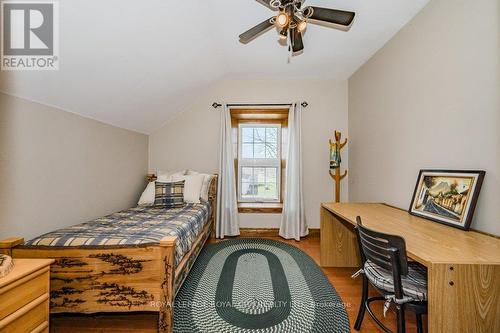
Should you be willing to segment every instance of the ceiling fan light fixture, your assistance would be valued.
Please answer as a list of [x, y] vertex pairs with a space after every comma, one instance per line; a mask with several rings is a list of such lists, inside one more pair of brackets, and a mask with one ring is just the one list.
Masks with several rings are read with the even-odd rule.
[[288, 37], [288, 30], [285, 26], [284, 28], [280, 30], [279, 35], [280, 39], [287, 39]]
[[303, 15], [305, 18], [309, 18], [313, 15], [314, 11], [315, 10], [311, 7], [309, 6], [305, 8], [302, 11]]
[[269, 8], [277, 11], [272, 17], [256, 25], [239, 36], [241, 43], [245, 44], [262, 34], [270, 30], [275, 27], [279, 34], [279, 44], [283, 46], [288, 45], [289, 52], [296, 54], [303, 52], [304, 46], [302, 38], [310, 23], [328, 26], [333, 25], [332, 28], [343, 28], [340, 30], [349, 31], [356, 13], [354, 12], [337, 9], [312, 6], [304, 6], [304, 0], [258, 0]]
[[275, 20], [278, 27], [282, 28], [287, 26], [288, 25], [290, 20], [287, 14], [283, 12], [281, 12], [276, 16], [276, 20]]
[[307, 24], [306, 20], [302, 20], [304, 21], [300, 21], [297, 25], [297, 27], [298, 31], [302, 32], [307, 28]]

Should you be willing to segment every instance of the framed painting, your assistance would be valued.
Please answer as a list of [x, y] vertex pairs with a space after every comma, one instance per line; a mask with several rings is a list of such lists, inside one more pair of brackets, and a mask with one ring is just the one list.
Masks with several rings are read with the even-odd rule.
[[475, 170], [420, 170], [409, 210], [410, 214], [418, 216], [458, 228], [465, 230], [469, 229], [485, 173], [485, 171]]

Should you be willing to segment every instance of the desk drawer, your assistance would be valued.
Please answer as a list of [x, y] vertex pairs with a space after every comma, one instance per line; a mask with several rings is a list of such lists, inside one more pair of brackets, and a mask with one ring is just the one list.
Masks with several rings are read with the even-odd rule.
[[47, 267], [46, 269], [35, 272], [15, 282], [0, 289], [0, 320], [11, 314], [44, 294], [49, 294], [49, 271]]
[[9, 333], [41, 331], [45, 328], [45, 322], [47, 322], [49, 313], [49, 293], [40, 296], [20, 309], [1, 320], [0, 321], [0, 331], [3, 333]]

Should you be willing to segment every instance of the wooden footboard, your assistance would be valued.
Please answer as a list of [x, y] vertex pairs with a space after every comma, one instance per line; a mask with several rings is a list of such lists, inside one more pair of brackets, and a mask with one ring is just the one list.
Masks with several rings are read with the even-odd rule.
[[166, 237], [157, 244], [153, 245], [90, 247], [24, 247], [22, 238], [12, 238], [0, 242], [0, 252], [10, 255], [14, 258], [52, 258], [56, 261], [51, 267], [50, 313], [86, 313], [109, 312], [151, 311], [159, 313], [159, 332], [171, 332], [173, 325], [173, 303], [176, 294], [190, 270], [195, 260], [209, 236], [213, 234], [217, 204], [217, 176], [210, 185], [210, 197], [212, 212], [207, 223], [190, 250], [179, 264], [175, 267], [175, 255], [176, 237]]
[[51, 265], [50, 306], [50, 313], [85, 313], [108, 312], [149, 311], [159, 312], [159, 332], [170, 332], [172, 327], [172, 305], [175, 293], [175, 249], [176, 237], [165, 237], [157, 246], [134, 247], [98, 248], [94, 249], [84, 248], [33, 248], [18, 246], [8, 250], [14, 258], [52, 258], [56, 261]]

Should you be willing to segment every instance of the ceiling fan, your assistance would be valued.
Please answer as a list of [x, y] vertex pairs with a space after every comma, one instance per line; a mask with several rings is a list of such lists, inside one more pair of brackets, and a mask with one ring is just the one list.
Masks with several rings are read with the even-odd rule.
[[241, 42], [245, 44], [275, 27], [279, 30], [280, 39], [287, 42], [292, 53], [296, 53], [301, 52], [304, 48], [302, 39], [302, 35], [307, 27], [308, 22], [324, 25], [339, 27], [343, 30], [348, 30], [355, 16], [354, 12], [311, 6], [303, 7], [304, 0], [256, 0], [272, 10], [278, 11], [277, 15], [266, 20], [238, 36]]

